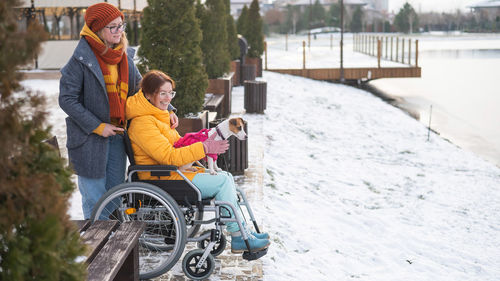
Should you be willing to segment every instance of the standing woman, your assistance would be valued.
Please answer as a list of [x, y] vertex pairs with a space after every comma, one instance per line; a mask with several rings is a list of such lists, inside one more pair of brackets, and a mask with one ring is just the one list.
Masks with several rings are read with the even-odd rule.
[[[70, 60], [61, 70], [59, 105], [69, 115], [66, 119], [67, 133], [67, 144], [69, 160], [78, 177], [78, 184], [82, 199], [82, 206], [85, 219], [89, 219], [95, 204], [104, 193], [115, 185], [124, 182], [126, 157], [122, 134], [126, 126], [125, 113], [125, 105], [127, 97], [134, 95], [139, 89], [139, 83], [142, 78], [133, 61], [135, 50], [128, 47], [125, 31], [124, 14], [113, 5], [106, 3], [98, 3], [87, 8], [85, 15], [85, 24], [80, 33], [81, 38]], [[174, 129], [178, 124], [177, 115], [173, 114], [171, 119]]]

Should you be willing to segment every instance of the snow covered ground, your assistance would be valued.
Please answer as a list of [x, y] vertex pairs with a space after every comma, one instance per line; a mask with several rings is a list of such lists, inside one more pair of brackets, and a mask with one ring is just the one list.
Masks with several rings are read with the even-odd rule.
[[[500, 169], [432, 133], [428, 142], [426, 127], [404, 113], [366, 92], [345, 86], [265, 72], [264, 77], [268, 82], [268, 102], [265, 116], [245, 114], [249, 124], [262, 122], [265, 142], [264, 161], [265, 176], [263, 201], [256, 207], [266, 229], [271, 232], [274, 242], [264, 260], [264, 275], [266, 280], [497, 280], [500, 274], [500, 215]], [[242, 95], [242, 90], [237, 88], [233, 95]]]
[[[253, 201], [254, 211], [263, 228], [271, 234], [273, 243], [263, 260], [264, 280], [500, 280], [500, 169], [432, 133], [427, 142], [427, 130], [422, 124], [367, 92], [346, 86], [268, 72], [264, 72], [263, 80], [267, 81], [267, 108], [264, 115], [243, 113], [243, 117], [249, 122], [249, 150], [262, 149], [262, 167], [264, 175], [262, 200]], [[54, 134], [59, 138], [61, 149], [65, 146], [65, 115], [57, 105], [58, 80], [26, 80], [23, 85], [47, 92]], [[243, 112], [243, 87], [233, 88], [233, 112]], [[73, 219], [82, 219], [79, 193], [75, 191], [70, 212]], [[254, 189], [255, 182], [240, 181], [243, 189]], [[279, 67], [287, 67], [285, 60]]]

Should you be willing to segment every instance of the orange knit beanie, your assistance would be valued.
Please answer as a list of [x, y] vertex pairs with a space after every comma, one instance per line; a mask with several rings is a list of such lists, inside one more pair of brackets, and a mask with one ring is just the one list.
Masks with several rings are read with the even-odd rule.
[[114, 6], [108, 3], [98, 3], [88, 7], [84, 16], [86, 25], [94, 32], [97, 32], [103, 28], [117, 17], [124, 19], [123, 13]]

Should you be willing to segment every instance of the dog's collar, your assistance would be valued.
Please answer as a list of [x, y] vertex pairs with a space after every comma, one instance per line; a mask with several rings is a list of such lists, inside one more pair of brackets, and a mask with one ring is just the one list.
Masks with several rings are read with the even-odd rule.
[[224, 140], [226, 139], [220, 130], [219, 127], [215, 126], [217, 127], [215, 128], [218, 135]]

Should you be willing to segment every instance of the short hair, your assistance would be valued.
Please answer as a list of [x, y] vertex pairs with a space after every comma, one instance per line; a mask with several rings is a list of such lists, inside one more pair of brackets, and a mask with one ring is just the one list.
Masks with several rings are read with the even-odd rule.
[[158, 92], [160, 88], [164, 83], [169, 82], [172, 84], [172, 88], [175, 89], [175, 83], [173, 79], [169, 76], [163, 72], [158, 70], [152, 70], [147, 73], [143, 77], [141, 82], [140, 85], [144, 94], [154, 94]]

